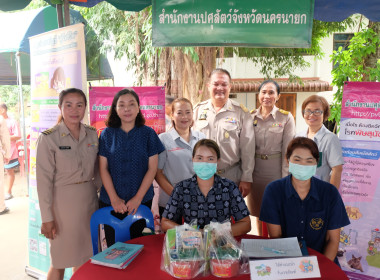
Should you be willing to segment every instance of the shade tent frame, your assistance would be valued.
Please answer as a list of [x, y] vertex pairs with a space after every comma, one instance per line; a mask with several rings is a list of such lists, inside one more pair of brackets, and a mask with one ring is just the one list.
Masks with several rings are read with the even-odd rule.
[[[19, 89], [18, 93], [21, 110], [22, 129], [24, 150], [24, 166], [27, 179], [27, 187], [28, 193], [30, 184], [29, 179], [29, 159], [27, 151], [28, 148], [27, 143], [27, 139], [24, 103], [24, 96], [22, 87], [23, 83], [23, 78], [30, 82], [30, 73], [24, 73], [24, 78], [22, 71], [23, 67], [21, 59], [21, 56], [29, 56], [29, 44], [28, 37], [32, 36], [55, 29], [60, 23], [59, 15], [58, 11], [59, 9], [57, 6], [57, 23], [47, 20], [44, 11], [47, 9], [53, 9], [47, 11], [50, 16], [50, 20], [52, 19], [52, 10], [55, 10], [54, 7], [48, 6], [30, 12], [27, 17], [30, 22], [29, 24], [25, 24], [25, 29], [20, 28], [21, 35], [19, 42], [17, 39], [9, 44], [1, 45], [0, 54], [5, 54], [4, 59], [12, 65], [14, 62], [15, 68], [11, 67], [4, 67], [4, 80], [0, 78], [0, 84], [5, 85], [17, 85]], [[69, 9], [68, 2], [67, 1], [66, 14], [69, 15], [65, 17], [66, 25], [70, 25], [70, 11], [73, 12], [72, 18], [76, 23], [85, 21], [79, 12]], [[102, 63], [100, 62], [99, 76], [95, 76], [95, 78], [102, 79], [106, 78], [113, 79], [113, 75], [111, 70], [102, 68]], [[45, 24], [45, 28], [39, 29], [34, 26], [41, 23], [37, 18], [41, 16], [45, 18], [41, 24]], [[94, 78], [88, 70], [87, 73], [89, 80], [93, 80]], [[62, 14], [62, 4], [61, 6], [61, 16]], [[9, 53], [9, 58], [5, 57]], [[105, 68], [109, 67], [106, 63]], [[26, 59], [30, 61], [30, 57]]]
[[25, 172], [27, 179], [27, 188], [29, 194], [29, 166], [28, 162], [29, 162], [28, 154], [27, 150], [28, 150], [26, 134], [25, 116], [24, 103], [24, 99], [22, 87], [22, 78], [21, 71], [20, 52], [16, 52], [15, 58], [16, 62], [17, 76], [17, 82], [19, 86], [19, 96], [21, 108], [21, 117], [23, 121], [23, 133], [24, 137], [23, 138], [24, 150]]
[[[314, 15], [314, 19], [322, 21], [341, 21], [350, 16], [356, 13], [359, 13], [365, 16], [370, 20], [376, 22], [380, 21], [380, 4], [378, 0], [363, 0], [359, 1], [355, 0], [314, 0], [315, 4]], [[91, 8], [95, 6], [99, 3], [105, 1], [109, 3], [119, 10], [132, 11], [137, 12], [151, 5], [152, 5], [153, 0], [88, 0], [84, 1], [74, 0], [62, 0], [64, 4], [66, 2], [78, 6]], [[5, 0], [0, 5], [0, 10], [7, 11], [17, 10], [25, 8], [32, 0], [19, 0], [15, 1], [9, 0]], [[52, 5], [52, 0], [44, 0], [48, 3]]]

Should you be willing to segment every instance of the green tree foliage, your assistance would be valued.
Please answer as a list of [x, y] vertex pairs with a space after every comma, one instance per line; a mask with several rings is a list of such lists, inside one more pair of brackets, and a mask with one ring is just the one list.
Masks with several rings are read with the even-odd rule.
[[[78, 8], [82, 14], [98, 35], [102, 44], [101, 50], [104, 52], [111, 50], [115, 51], [115, 58], [120, 58], [125, 55], [130, 62], [129, 68], [138, 67], [137, 72], [140, 82], [144, 75], [148, 75], [145, 71], [150, 71], [152, 77], [156, 66], [154, 62], [156, 56], [160, 57], [164, 48], [156, 48], [152, 47], [152, 19], [151, 6], [138, 13], [130, 12], [126, 12], [118, 10], [108, 3], [102, 2], [96, 6], [98, 9], [86, 8]], [[340, 32], [345, 31], [348, 27], [353, 26], [354, 21], [351, 17], [341, 22], [323, 22], [314, 20], [312, 35], [312, 44], [310, 49], [280, 48], [225, 48], [225, 52], [226, 56], [234, 53], [240, 57], [244, 57], [254, 62], [264, 76], [274, 78], [282, 76], [296, 78], [293, 72], [297, 69], [305, 69], [311, 65], [305, 60], [305, 55], [312, 55], [319, 59], [325, 54], [322, 52], [321, 43], [322, 39], [328, 36], [334, 32]], [[185, 48], [171, 48], [173, 53], [177, 50], [181, 50], [184, 54], [189, 55], [195, 63], [199, 58], [198, 53], [194, 47], [187, 47]], [[159, 65], [161, 69], [166, 65]]]
[[[13, 85], [3, 85], [1, 86], [0, 87], [0, 102], [4, 102], [7, 105], [9, 112], [13, 113], [15, 117], [19, 120], [20, 119], [19, 102], [19, 86]], [[24, 99], [25, 115], [28, 116], [30, 115], [30, 107], [28, 106], [30, 102], [30, 86], [26, 85], [22, 87]]]
[[335, 120], [339, 125], [341, 113], [341, 105], [344, 82], [347, 81], [380, 81], [380, 23], [369, 22], [368, 28], [362, 30], [356, 33], [355, 34], [346, 50], [342, 50], [342, 46], [331, 55], [331, 61], [339, 66], [332, 70], [333, 79], [332, 84], [338, 87], [334, 97], [334, 103], [332, 106], [330, 120]]

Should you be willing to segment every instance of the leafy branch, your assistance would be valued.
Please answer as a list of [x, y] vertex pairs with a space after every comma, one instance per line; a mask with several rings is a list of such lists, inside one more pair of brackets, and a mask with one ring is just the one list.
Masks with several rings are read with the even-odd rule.
[[380, 23], [376, 23], [370, 22], [368, 28], [356, 33], [351, 40], [347, 50], [343, 50], [341, 47], [331, 55], [331, 62], [337, 66], [332, 72], [333, 79], [332, 84], [338, 87], [334, 95], [334, 102], [332, 106], [330, 120], [335, 120], [338, 125], [340, 121], [341, 111], [341, 102], [342, 100], [344, 81], [380, 81], [380, 39], [379, 35], [380, 31]]

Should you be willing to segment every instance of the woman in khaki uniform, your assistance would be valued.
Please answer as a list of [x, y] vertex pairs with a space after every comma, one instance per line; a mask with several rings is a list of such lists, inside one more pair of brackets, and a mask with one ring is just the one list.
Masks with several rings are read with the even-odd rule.
[[256, 145], [255, 154], [255, 167], [253, 173], [253, 180], [252, 189], [248, 197], [248, 205], [251, 215], [255, 216], [258, 232], [262, 236], [262, 224], [258, 219], [260, 212], [262, 198], [266, 186], [273, 181], [279, 179], [288, 175], [288, 168], [285, 159], [286, 150], [289, 143], [293, 138], [295, 134], [295, 124], [293, 116], [290, 112], [278, 108], [274, 105], [280, 99], [280, 89], [278, 84], [272, 80], [266, 80], [259, 86], [259, 96], [260, 108], [251, 111], [255, 133], [255, 141]]
[[97, 190], [93, 179], [98, 170], [97, 166], [98, 138], [95, 128], [80, 123], [85, 114], [86, 102], [85, 94], [81, 90], [72, 88], [62, 91], [59, 96], [59, 108], [61, 112], [61, 117], [57, 125], [41, 134], [37, 142], [37, 186], [42, 222], [41, 231], [50, 241], [51, 266], [48, 273], [48, 279], [63, 279], [65, 268], [72, 267], [74, 271], [92, 256], [92, 250], [90, 230], [90, 219], [93, 212], [97, 210]]

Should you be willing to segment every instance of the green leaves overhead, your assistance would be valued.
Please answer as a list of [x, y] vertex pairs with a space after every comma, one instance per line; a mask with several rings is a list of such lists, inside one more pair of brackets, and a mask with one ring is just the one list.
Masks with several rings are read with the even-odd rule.
[[[163, 48], [154, 48], [152, 45], [152, 13], [151, 6], [138, 13], [132, 12], [125, 12], [118, 10], [108, 3], [102, 2], [96, 6], [97, 9], [89, 8], [77, 8], [96, 32], [102, 43], [101, 51], [104, 53], [111, 50], [115, 52], [115, 58], [119, 59], [125, 55], [130, 62], [129, 68], [138, 67], [136, 71], [139, 76], [140, 82], [144, 75], [153, 75], [146, 72], [154, 71], [152, 68], [154, 64], [155, 56], [159, 58]], [[354, 21], [350, 18], [342, 22], [323, 22], [314, 20], [312, 40], [312, 47], [308, 49], [264, 48], [225, 48], [225, 52], [226, 56], [233, 53], [240, 57], [244, 57], [253, 62], [260, 70], [264, 77], [268, 78], [283, 77], [288, 77], [295, 79], [294, 73], [296, 69], [305, 69], [311, 65], [305, 59], [305, 55], [313, 55], [320, 59], [323, 55], [321, 44], [321, 40], [334, 32], [340, 32], [353, 25]], [[192, 58], [194, 62], [198, 61], [199, 57], [195, 47], [173, 48], [178, 49]]]
[[351, 39], [350, 44], [346, 50], [342, 50], [342, 46], [331, 55], [331, 62], [339, 66], [332, 70], [333, 79], [332, 84], [338, 88], [334, 96], [334, 102], [331, 113], [330, 120], [334, 120], [338, 123], [340, 122], [341, 102], [342, 101], [343, 87], [345, 81], [380, 81], [380, 23], [370, 22], [368, 28], [364, 29], [359, 32], [355, 33], [354, 37]]

